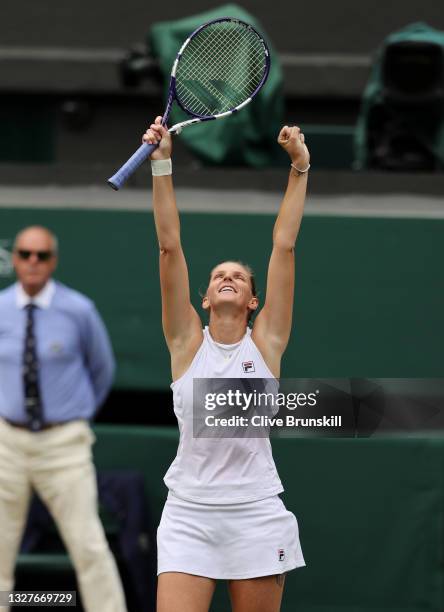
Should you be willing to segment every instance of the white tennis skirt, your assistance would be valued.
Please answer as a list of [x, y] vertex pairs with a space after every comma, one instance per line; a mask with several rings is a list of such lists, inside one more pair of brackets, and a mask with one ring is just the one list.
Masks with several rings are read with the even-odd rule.
[[287, 510], [278, 495], [257, 501], [223, 505], [203, 504], [184, 500], [169, 492], [157, 533], [158, 557], [158, 574], [165, 572], [182, 572], [217, 579], [244, 579], [279, 574], [305, 565], [299, 538], [298, 524], [295, 516]]

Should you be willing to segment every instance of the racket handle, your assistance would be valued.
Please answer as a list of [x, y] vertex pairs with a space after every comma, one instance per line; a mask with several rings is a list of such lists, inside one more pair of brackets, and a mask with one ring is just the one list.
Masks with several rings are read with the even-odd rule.
[[116, 191], [120, 189], [129, 177], [151, 154], [158, 146], [158, 144], [154, 144], [148, 145], [144, 143], [137, 150], [128, 160], [113, 176], [108, 179], [108, 184]]

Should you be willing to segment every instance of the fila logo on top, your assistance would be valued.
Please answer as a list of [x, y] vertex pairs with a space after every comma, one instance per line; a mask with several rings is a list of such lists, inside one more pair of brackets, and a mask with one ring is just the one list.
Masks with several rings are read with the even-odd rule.
[[250, 373], [255, 372], [254, 362], [252, 361], [245, 361], [247, 362], [242, 362], [243, 372], [246, 373]]
[[283, 549], [278, 549], [278, 560], [281, 562], [285, 560], [285, 550]]

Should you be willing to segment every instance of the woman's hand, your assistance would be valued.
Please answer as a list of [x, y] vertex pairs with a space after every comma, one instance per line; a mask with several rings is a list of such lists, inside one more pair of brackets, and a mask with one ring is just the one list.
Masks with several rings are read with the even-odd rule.
[[284, 126], [281, 130], [278, 137], [278, 142], [288, 154], [293, 165], [300, 170], [304, 170], [310, 163], [310, 155], [306, 145], [305, 144], [305, 137], [298, 126]]
[[171, 157], [172, 149], [172, 139], [167, 129], [161, 125], [162, 116], [157, 116], [153, 125], [152, 123], [143, 136], [142, 141], [147, 144], [159, 144], [159, 146], [154, 150], [150, 156], [152, 160], [168, 159]]

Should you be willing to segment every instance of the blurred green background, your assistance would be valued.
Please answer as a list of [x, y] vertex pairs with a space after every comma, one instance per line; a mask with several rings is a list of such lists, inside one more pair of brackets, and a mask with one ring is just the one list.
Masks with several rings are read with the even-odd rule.
[[[439, 377], [443, 375], [442, 345], [442, 314], [444, 310], [444, 278], [441, 270], [444, 257], [444, 220], [334, 217], [306, 216], [296, 250], [296, 289], [293, 332], [283, 363], [282, 377]], [[151, 213], [131, 212], [14, 209], [0, 208], [1, 238], [10, 240], [21, 227], [36, 222], [49, 226], [60, 237], [61, 249], [57, 278], [90, 296], [96, 303], [108, 326], [118, 361], [116, 387], [124, 389], [167, 389], [169, 384], [169, 360], [161, 328], [157, 242]], [[204, 291], [212, 266], [225, 259], [239, 259], [250, 264], [256, 272], [260, 299], [264, 300], [266, 269], [271, 249], [271, 234], [275, 217], [271, 215], [182, 213], [183, 244], [190, 270], [191, 294], [195, 307], [200, 310], [199, 289]], [[1, 277], [0, 288], [10, 283], [14, 277]]]

